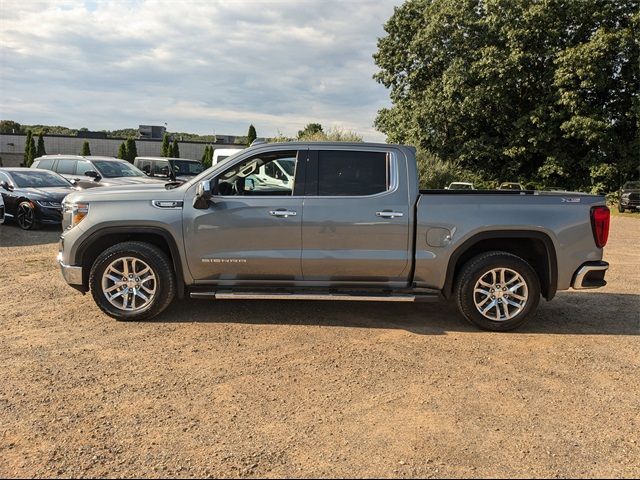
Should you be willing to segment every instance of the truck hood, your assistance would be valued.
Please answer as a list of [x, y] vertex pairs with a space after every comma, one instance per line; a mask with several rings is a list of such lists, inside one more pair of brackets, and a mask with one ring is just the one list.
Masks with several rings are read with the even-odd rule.
[[164, 183], [155, 182], [153, 183], [143, 183], [132, 185], [121, 185], [88, 189], [79, 191], [67, 196], [66, 201], [71, 202], [115, 201], [157, 200], [168, 199], [175, 200], [184, 198], [184, 193], [181, 189], [177, 188], [167, 190]]
[[109, 187], [107, 186], [126, 185], [153, 184], [163, 184], [167, 182], [161, 179], [146, 177], [144, 177], [112, 177], [114, 178], [102, 177], [100, 180], [100, 186]]

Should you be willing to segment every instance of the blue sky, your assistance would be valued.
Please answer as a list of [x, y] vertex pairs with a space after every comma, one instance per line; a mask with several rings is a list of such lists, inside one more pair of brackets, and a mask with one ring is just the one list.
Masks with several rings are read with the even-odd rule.
[[371, 141], [385, 140], [373, 127], [376, 111], [389, 103], [387, 91], [370, 77], [377, 71], [372, 58], [378, 37], [384, 34], [382, 26], [400, 0], [366, 1], [285, 0], [275, 1], [99, 1], [73, 2], [0, 0], [0, 118], [27, 124], [56, 124], [74, 128], [113, 129], [167, 123], [168, 130], [210, 134], [245, 134], [250, 123], [256, 126], [259, 136], [293, 135], [309, 121], [355, 130]]

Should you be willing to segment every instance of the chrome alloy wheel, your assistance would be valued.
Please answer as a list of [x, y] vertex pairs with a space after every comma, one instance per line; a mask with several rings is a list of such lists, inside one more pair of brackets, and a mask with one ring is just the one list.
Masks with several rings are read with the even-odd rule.
[[523, 277], [516, 271], [506, 268], [495, 268], [481, 275], [474, 288], [474, 302], [477, 309], [485, 318], [494, 321], [506, 321], [518, 315], [524, 308], [527, 302], [528, 296], [528, 290], [527, 285]]
[[149, 305], [154, 299], [157, 286], [156, 276], [150, 266], [140, 259], [133, 257], [121, 257], [109, 264], [102, 277], [102, 292], [110, 303], [117, 308], [126, 311], [138, 311]]

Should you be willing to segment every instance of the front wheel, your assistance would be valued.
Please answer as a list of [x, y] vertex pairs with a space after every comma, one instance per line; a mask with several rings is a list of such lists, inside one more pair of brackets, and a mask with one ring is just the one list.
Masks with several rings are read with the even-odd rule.
[[619, 203], [618, 204], [618, 211], [619, 213], [623, 213], [625, 212], [625, 208]]
[[175, 295], [176, 284], [171, 262], [163, 251], [154, 245], [142, 242], [129, 241], [112, 246], [98, 256], [91, 269], [89, 283], [92, 295], [96, 303], [104, 313], [119, 320], [142, 320], [152, 318], [164, 310], [171, 302]]
[[35, 209], [32, 204], [28, 201], [24, 201], [19, 204], [16, 213], [16, 219], [19, 227], [25, 230], [31, 230], [37, 228], [37, 224], [36, 220]]
[[509, 253], [496, 251], [481, 254], [473, 258], [464, 265], [458, 276], [454, 293], [457, 305], [463, 316], [471, 323], [483, 329], [495, 331], [512, 330], [522, 325], [534, 315], [540, 298], [540, 284], [537, 274], [527, 262], [518, 256]]

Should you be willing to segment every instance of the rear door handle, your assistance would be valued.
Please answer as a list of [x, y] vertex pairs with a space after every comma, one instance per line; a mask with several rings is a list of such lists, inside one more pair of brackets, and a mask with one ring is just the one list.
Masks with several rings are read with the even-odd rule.
[[290, 216], [296, 216], [297, 212], [296, 211], [284, 210], [272, 210], [268, 213], [272, 216], [286, 218]]
[[402, 217], [404, 214], [401, 212], [387, 211], [378, 211], [377, 213], [376, 211], [376, 216], [384, 218], [389, 218]]

